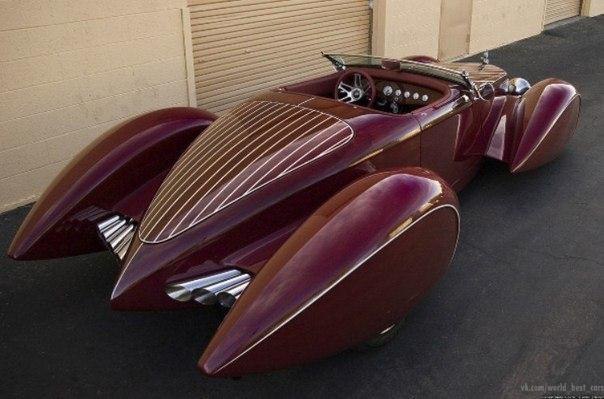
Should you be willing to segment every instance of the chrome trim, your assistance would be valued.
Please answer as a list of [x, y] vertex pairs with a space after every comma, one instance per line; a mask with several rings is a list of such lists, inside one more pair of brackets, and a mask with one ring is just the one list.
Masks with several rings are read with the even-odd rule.
[[453, 209], [457, 216], [457, 233], [456, 242], [452, 257], [449, 261], [450, 264], [456, 251], [459, 237], [460, 223], [460, 216], [458, 211], [453, 205], [445, 204], [434, 208], [424, 214], [408, 225], [406, 229], [401, 230], [398, 235], [389, 238], [380, 246], [361, 260], [354, 266], [337, 279], [326, 288], [315, 296], [293, 313], [282, 321], [274, 326], [270, 331], [232, 359], [220, 367], [217, 371], [221, 370], [235, 361], [265, 340], [293, 319], [322, 297], [334, 287], [348, 276], [355, 271], [376, 254], [406, 231], [427, 216], [436, 211], [443, 208], [449, 208]]
[[133, 219], [125, 217], [121, 215], [114, 215], [102, 221], [97, 224], [97, 229], [101, 237], [110, 250], [121, 260], [123, 260], [134, 237], [134, 233], [136, 229], [137, 225]]
[[108, 228], [105, 231], [101, 231], [104, 237], [107, 241], [111, 241], [116, 233], [118, 233], [121, 229], [126, 224], [126, 220], [124, 219], [120, 219], [119, 221], [113, 224]]
[[393, 329], [396, 325], [397, 324], [392, 324], [392, 325], [388, 327], [381, 331], [378, 335], [383, 335], [387, 333]]
[[[218, 296], [225, 291], [225, 304], [222, 306], [230, 307], [235, 300], [247, 286], [251, 280], [251, 275], [236, 269], [228, 269], [204, 276], [195, 278], [188, 280], [170, 284], [166, 286], [165, 291], [170, 298], [180, 302], [185, 302], [193, 300], [203, 305], [213, 305], [219, 301]], [[225, 305], [230, 302], [231, 305]]]
[[388, 234], [389, 238], [396, 237], [400, 234], [401, 231], [406, 229], [413, 221], [413, 217], [409, 217], [409, 218], [405, 220], [401, 223]]
[[522, 95], [531, 88], [531, 84], [524, 78], [517, 77], [509, 80], [508, 83], [508, 94], [515, 95]]
[[166, 288], [166, 294], [171, 298], [178, 301], [185, 302], [192, 299], [192, 292], [196, 289], [211, 285], [240, 275], [240, 271], [235, 269], [232, 269], [217, 273], [187, 281], [168, 285]]
[[223, 291], [233, 288], [238, 285], [244, 282], [250, 282], [251, 276], [245, 273], [238, 276], [204, 287], [198, 289], [193, 292], [193, 298], [195, 301], [204, 305], [211, 305], [217, 303], [217, 294]]
[[117, 233], [114, 239], [113, 237], [109, 242], [109, 243], [114, 251], [118, 246], [121, 246], [124, 242], [124, 240], [129, 233], [133, 232], [135, 227], [132, 225], [128, 225], [124, 227], [126, 228], [121, 229], [118, 235]]
[[481, 59], [481, 65], [480, 67], [481, 71], [485, 67], [490, 64], [489, 55], [489, 51], [487, 50], [488, 51], [484, 51], [482, 56]]
[[[440, 65], [436, 63], [430, 63], [415, 61], [407, 59], [395, 59], [370, 55], [338, 53], [340, 54], [328, 54], [322, 53], [335, 67], [340, 66], [342, 70], [347, 66], [342, 57], [348, 56], [353, 57], [369, 58], [379, 60], [383, 63], [383, 61], [398, 62], [399, 70], [445, 80], [458, 84], [469, 90], [474, 98], [482, 98], [480, 94], [478, 85], [472, 80], [467, 71], [460, 71]], [[381, 68], [383, 65], [373, 64], [352, 64], [353, 67]], [[487, 65], [483, 64], [482, 69]]]
[[[113, 220], [109, 223], [105, 225], [102, 229], [104, 233], [111, 229], [122, 221], [121, 217], [117, 215], [117, 219]], [[97, 224], [97, 228], [99, 228]]]
[[[464, 94], [452, 103], [446, 104], [437, 109], [436, 115], [433, 119], [426, 122], [424, 126], [421, 126], [423, 130], [427, 129], [433, 126], [452, 115], [460, 111], [471, 104], [470, 97]], [[445, 112], [439, 112], [444, 108]]]
[[103, 230], [115, 222], [116, 222], [121, 218], [117, 215], [115, 215], [105, 220], [97, 225], [98, 229]]
[[365, 156], [350, 164], [349, 167], [352, 167], [357, 165], [365, 161], [370, 159], [384, 151], [386, 147], [382, 147], [375, 150], [366, 155]]
[[118, 244], [114, 250], [114, 251], [118, 256], [121, 260], [124, 258], [130, 243], [134, 237], [134, 229], [132, 229], [123, 240], [122, 242]]
[[[367, 92], [371, 87], [366, 78], [361, 74], [353, 71], [353, 83], [349, 84], [342, 81], [339, 84], [337, 88], [340, 91], [336, 93], [336, 100], [347, 103], [354, 103], [360, 100], [368, 94]], [[384, 94], [389, 96], [392, 92], [392, 86], [384, 86]], [[385, 93], [387, 88], [391, 89], [390, 90], [390, 94]], [[340, 95], [344, 94], [344, 96]]]
[[480, 97], [481, 99], [486, 100], [492, 99], [492, 98], [495, 94], [495, 88], [493, 84], [491, 83], [486, 83], [481, 86], [480, 87], [479, 91]]
[[247, 282], [242, 283], [227, 290], [221, 292], [217, 294], [218, 302], [221, 306], [228, 308], [232, 307], [238, 298], [241, 294], [247, 287], [250, 283], [250, 281], [245, 281]]

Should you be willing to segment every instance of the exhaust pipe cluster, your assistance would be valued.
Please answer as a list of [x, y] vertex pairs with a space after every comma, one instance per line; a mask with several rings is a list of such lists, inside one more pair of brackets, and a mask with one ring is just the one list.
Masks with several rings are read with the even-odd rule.
[[168, 285], [166, 288], [166, 294], [171, 298], [178, 301], [185, 302], [193, 300], [203, 305], [212, 305], [218, 303], [225, 307], [230, 308], [240, 296], [243, 291], [247, 288], [251, 280], [251, 276], [236, 269], [231, 269], [191, 280]]
[[136, 228], [136, 222], [129, 218], [119, 215], [115, 215], [97, 224], [97, 227], [100, 234], [112, 251], [121, 260], [123, 260], [134, 236]]

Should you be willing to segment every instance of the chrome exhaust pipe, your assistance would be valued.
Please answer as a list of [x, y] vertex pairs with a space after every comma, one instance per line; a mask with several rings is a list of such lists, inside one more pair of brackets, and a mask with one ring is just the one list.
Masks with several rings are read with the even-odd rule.
[[232, 307], [241, 294], [247, 287], [250, 283], [249, 280], [245, 282], [235, 286], [227, 290], [218, 293], [217, 297], [220, 305], [224, 307], [228, 308]]
[[125, 227], [116, 232], [115, 237], [109, 240], [109, 243], [112, 249], [115, 251], [118, 246], [123, 243], [124, 239], [127, 237], [130, 232], [133, 232], [135, 227], [132, 225], [126, 225]]
[[192, 299], [192, 294], [194, 290], [215, 284], [240, 275], [241, 271], [234, 269], [231, 269], [203, 277], [170, 285], [166, 287], [166, 294], [171, 298], [178, 301], [185, 302]]
[[125, 239], [120, 246], [115, 251], [116, 254], [120, 260], [124, 259], [129, 248], [131, 242], [134, 237], [134, 232], [131, 232]]
[[[134, 227], [132, 227], [119, 243], [116, 243], [114, 250], [114, 251], [122, 260], [125, 255], [125, 253], [128, 248], [130, 243], [134, 237]], [[121, 255], [123, 254], [124, 256]]]
[[119, 215], [114, 215], [104, 220], [96, 225], [101, 237], [116, 256], [121, 260], [123, 260], [134, 237], [134, 233], [136, 229], [136, 222], [132, 219]]
[[217, 294], [223, 291], [231, 289], [245, 282], [250, 282], [251, 276], [247, 274], [242, 274], [240, 275], [202, 288], [196, 289], [193, 293], [194, 300], [204, 305], [211, 305], [216, 303], [218, 299]]
[[114, 216], [109, 218], [102, 222], [97, 225], [99, 230], [103, 233], [105, 232], [108, 227], [112, 226], [112, 225], [120, 220], [120, 217], [117, 215]]
[[126, 224], [126, 220], [122, 219], [108, 227], [102, 234], [107, 241], [111, 241], [111, 240], [116, 232], [117, 233], [120, 229], [120, 228]]

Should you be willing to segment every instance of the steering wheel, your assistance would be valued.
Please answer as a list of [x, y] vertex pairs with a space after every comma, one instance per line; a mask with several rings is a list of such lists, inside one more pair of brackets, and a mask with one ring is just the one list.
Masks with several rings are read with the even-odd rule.
[[336, 100], [347, 103], [352, 103], [368, 107], [372, 106], [375, 100], [377, 92], [374, 80], [364, 71], [351, 69], [344, 72], [339, 78], [336, 85], [334, 96]]

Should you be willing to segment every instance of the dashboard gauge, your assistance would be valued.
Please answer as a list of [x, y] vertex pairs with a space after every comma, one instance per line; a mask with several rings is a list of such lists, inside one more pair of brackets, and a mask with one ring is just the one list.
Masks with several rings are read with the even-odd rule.
[[377, 105], [380, 106], [385, 106], [387, 104], [387, 100], [384, 98], [379, 98], [377, 101]]
[[412, 94], [408, 91], [406, 91], [405, 90], [404, 95], [405, 98], [409, 98], [411, 95]]
[[419, 93], [415, 92], [413, 95], [413, 99], [415, 100], [419, 99]]
[[427, 102], [428, 100], [428, 95], [424, 94], [425, 95], [422, 95], [421, 99], [423, 102]]
[[392, 94], [394, 90], [393, 90], [392, 86], [388, 85], [385, 85], [383, 89], [383, 94], [387, 96], [390, 96]]
[[402, 93], [400, 89], [396, 89], [398, 90], [395, 90], [395, 95], [396, 97], [400, 97]]

